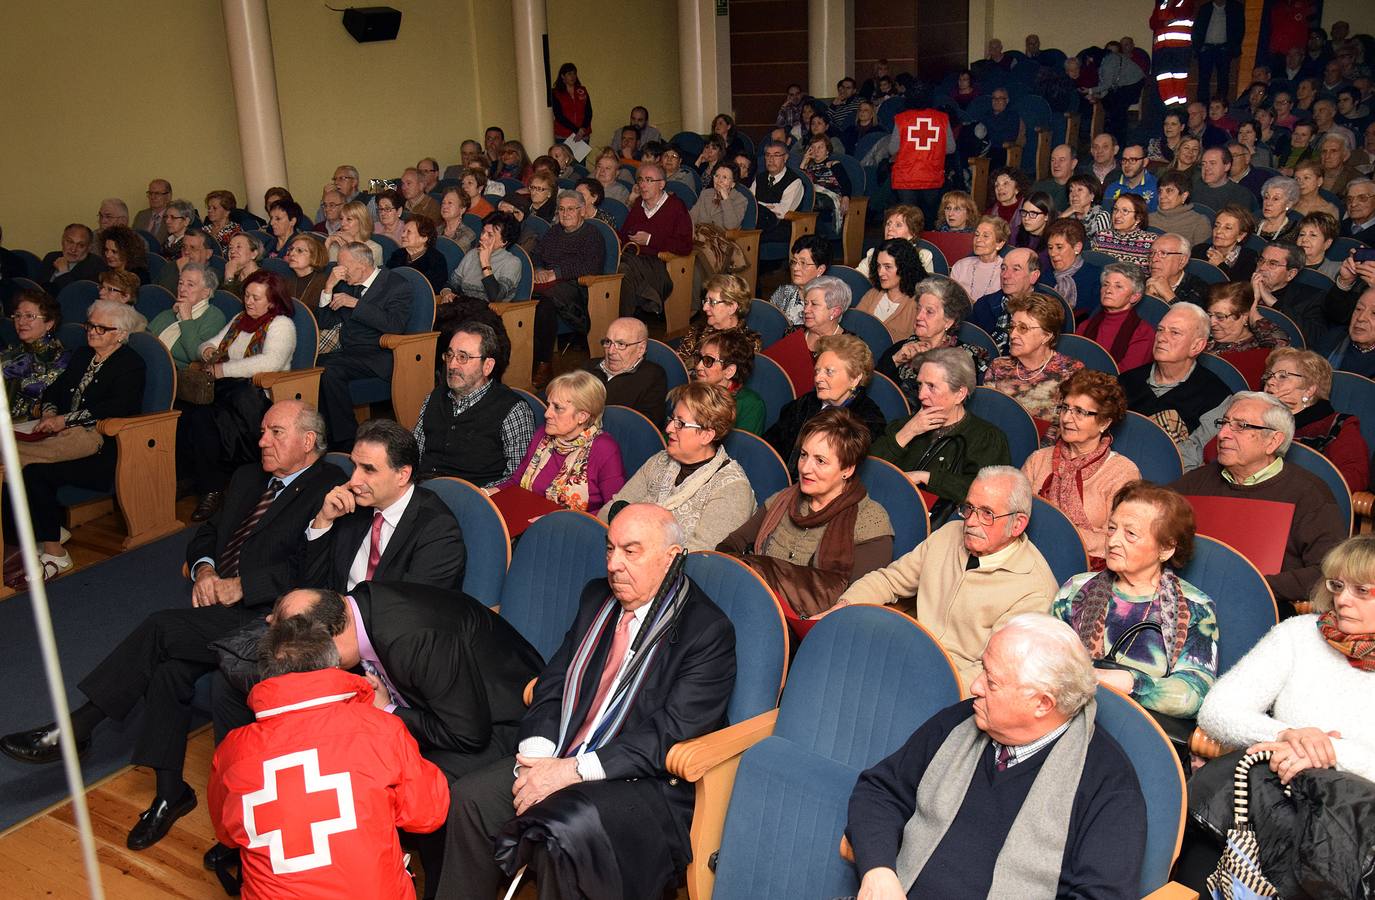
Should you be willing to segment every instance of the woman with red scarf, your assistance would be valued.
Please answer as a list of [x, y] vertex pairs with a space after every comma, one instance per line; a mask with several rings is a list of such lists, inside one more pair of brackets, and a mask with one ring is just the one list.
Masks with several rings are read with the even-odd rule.
[[560, 66], [557, 78], [552, 88], [555, 139], [562, 141], [572, 137], [585, 142], [591, 132], [593, 112], [589, 94], [578, 78], [576, 66], [569, 61]]
[[192, 365], [213, 377], [213, 399], [203, 404], [180, 399], [177, 443], [179, 476], [191, 478], [201, 501], [191, 521], [203, 521], [219, 509], [222, 491], [235, 467], [260, 459], [257, 445], [262, 417], [270, 404], [263, 390], [252, 385], [254, 374], [290, 370], [297, 339], [291, 299], [284, 280], [277, 274], [261, 268], [244, 280], [244, 311], [234, 316], [220, 332], [199, 346], [200, 360]]
[[1112, 375], [1082, 368], [1060, 385], [1060, 401], [1057, 410], [1058, 438], [1053, 446], [1037, 450], [1023, 463], [1022, 470], [1036, 492], [1066, 515], [1079, 533], [1088, 554], [1092, 571], [1102, 571], [1106, 554], [1107, 524], [1114, 496], [1124, 485], [1141, 477], [1135, 463], [1111, 449], [1112, 439], [1106, 432], [1126, 417], [1127, 405], [1124, 391]]

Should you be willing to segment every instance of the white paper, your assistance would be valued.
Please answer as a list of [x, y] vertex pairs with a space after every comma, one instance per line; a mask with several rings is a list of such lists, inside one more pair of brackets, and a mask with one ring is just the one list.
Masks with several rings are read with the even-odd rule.
[[563, 142], [569, 148], [577, 162], [581, 163], [587, 157], [592, 147], [586, 141], [578, 140], [575, 136], [571, 135]]

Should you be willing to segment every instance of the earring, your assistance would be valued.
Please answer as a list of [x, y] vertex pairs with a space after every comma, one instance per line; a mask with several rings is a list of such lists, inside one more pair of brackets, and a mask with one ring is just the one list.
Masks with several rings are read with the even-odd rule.
[[1309, 402], [1310, 398], [1307, 394], [1302, 397], [1302, 402], [1306, 403]]

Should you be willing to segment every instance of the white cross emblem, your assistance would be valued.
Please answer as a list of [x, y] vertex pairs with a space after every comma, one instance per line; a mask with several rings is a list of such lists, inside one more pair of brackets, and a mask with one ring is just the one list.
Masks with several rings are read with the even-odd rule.
[[935, 120], [927, 116], [920, 116], [906, 128], [905, 140], [913, 145], [917, 150], [922, 151], [931, 149], [941, 135], [941, 131]]
[[[332, 865], [329, 836], [354, 830], [357, 826], [350, 776], [348, 772], [320, 775], [318, 751], [312, 748], [263, 761], [263, 789], [245, 795], [242, 800], [244, 826], [249, 839], [248, 848], [268, 847], [273, 871], [278, 874], [295, 873]], [[287, 856], [285, 828], [309, 825], [311, 849], [309, 853]], [[311, 819], [311, 797], [333, 791], [337, 805], [337, 816], [316, 821]], [[293, 790], [291, 795], [279, 799], [278, 782], [279, 773], [295, 768], [302, 769], [305, 791]], [[300, 847], [302, 835], [296, 834], [294, 844]]]

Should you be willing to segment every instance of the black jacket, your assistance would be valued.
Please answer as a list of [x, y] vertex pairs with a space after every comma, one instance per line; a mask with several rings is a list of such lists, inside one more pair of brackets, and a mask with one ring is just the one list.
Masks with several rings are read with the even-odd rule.
[[[458, 523], [446, 505], [431, 492], [417, 486], [414, 494], [384, 550], [373, 580], [394, 581], [457, 590], [462, 584], [466, 563], [466, 550]], [[336, 519], [329, 531], [314, 540], [306, 540], [301, 586], [326, 588], [343, 593], [348, 591], [349, 570], [362, 543], [369, 538], [374, 509], [368, 507]]]
[[496, 730], [511, 738], [525, 713], [524, 688], [543, 663], [537, 651], [507, 622], [476, 600], [460, 592], [408, 583], [374, 582], [357, 585], [351, 595], [358, 606], [367, 635], [392, 684], [408, 705], [395, 710], [422, 749], [473, 753], [485, 750]]
[[[791, 471], [795, 472], [797, 455], [795, 444], [803, 425], [822, 410], [823, 406], [814, 389], [785, 405], [780, 412], [779, 418], [762, 436], [787, 462]], [[886, 431], [887, 423], [878, 405], [867, 396], [867, 388], [860, 387], [846, 408], [858, 418], [870, 431], [871, 440], [877, 440]]]
[[[378, 269], [376, 278], [355, 307], [337, 311], [324, 307], [315, 310], [321, 329], [342, 323], [343, 327], [340, 333], [340, 352], [385, 353], [378, 345], [382, 334], [404, 332], [409, 316], [414, 294], [405, 278], [386, 269]], [[345, 291], [357, 296], [356, 287], [336, 284], [335, 292]]]
[[1148, 363], [1119, 375], [1119, 381], [1125, 393], [1129, 409], [1149, 417], [1161, 411], [1174, 409], [1191, 433], [1197, 427], [1201, 416], [1227, 399], [1232, 393], [1218, 377], [1197, 363], [1189, 377], [1161, 395], [1157, 397], [1147, 382], [1155, 363]]
[[[1245, 35], [1245, 7], [1237, 0], [1226, 0], [1224, 7], [1226, 14], [1226, 43], [1232, 54], [1237, 55], [1240, 50], [1242, 41]], [[1214, 10], [1214, 3], [1204, 0], [1197, 8], [1192, 29], [1192, 41], [1195, 53], [1203, 47]]]
[[[323, 499], [330, 489], [347, 479], [341, 469], [320, 459], [316, 461], [294, 479], [276, 498], [242, 545], [240, 552], [240, 575], [245, 607], [269, 606], [282, 594], [298, 586], [305, 543], [305, 529], [322, 505]], [[205, 557], [217, 563], [230, 540], [260, 500], [271, 476], [258, 465], [248, 464], [235, 471], [225, 491], [222, 507], [198, 528], [187, 549], [187, 562], [193, 576], [196, 561]]]
[[[108, 357], [82, 394], [79, 408], [88, 411], [93, 419], [136, 416], [141, 413], [146, 371], [145, 364], [136, 351], [126, 345], [118, 348]], [[94, 356], [94, 352], [88, 347], [79, 347], [74, 350], [67, 368], [42, 394], [42, 404], [56, 406], [59, 413], [64, 415], [74, 412], [73, 401], [76, 390]]]

